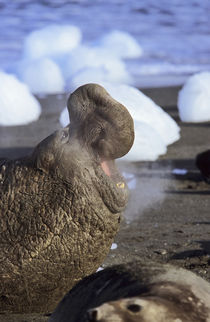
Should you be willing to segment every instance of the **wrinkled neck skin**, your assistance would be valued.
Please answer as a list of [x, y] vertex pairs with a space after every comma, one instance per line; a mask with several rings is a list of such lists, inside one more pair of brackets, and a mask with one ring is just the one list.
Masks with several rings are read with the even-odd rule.
[[[84, 147], [79, 146], [79, 151], [73, 152], [67, 165], [61, 159], [59, 169], [57, 169], [57, 175], [60, 180], [63, 180], [73, 187], [73, 189], [78, 190], [85, 186], [90, 189], [91, 188], [95, 190], [100, 196], [103, 202], [110, 212], [114, 214], [120, 213], [125, 209], [128, 199], [128, 191], [127, 186], [124, 179], [120, 174], [115, 164], [115, 160], [110, 160], [102, 161], [100, 158], [94, 159], [93, 154]], [[77, 146], [77, 142], [73, 143]]]
[[[109, 251], [114, 237], [119, 229], [120, 213], [127, 204], [127, 190], [122, 178], [115, 169], [113, 165], [108, 172], [110, 176], [105, 173], [101, 166], [100, 160], [95, 158], [84, 146], [78, 145], [78, 141], [72, 142], [68, 154], [65, 147], [54, 153], [54, 160], [49, 153], [49, 158], [44, 159], [47, 163], [49, 169], [43, 166], [43, 160], [39, 160], [40, 154], [36, 155], [36, 148], [32, 156], [22, 159], [2, 162], [0, 166], [0, 220], [1, 231], [0, 238], [0, 247], [2, 260], [0, 270], [0, 279], [2, 287], [0, 291], [0, 310], [15, 310], [19, 304], [17, 311], [24, 312], [51, 312], [66, 292], [80, 279], [94, 272], [100, 265]], [[7, 297], [9, 301], [6, 306], [3, 299]], [[28, 285], [27, 292], [25, 292], [25, 285]]]
[[[62, 182], [69, 185], [73, 191], [82, 191], [85, 187], [93, 189], [94, 188], [101, 198], [106, 207], [114, 214], [122, 212], [125, 208], [128, 200], [128, 189], [126, 183], [117, 168], [114, 160], [105, 160], [100, 158], [94, 150], [83, 143], [78, 138], [73, 137], [68, 145], [61, 148], [57, 151], [53, 153], [54, 158], [53, 163], [49, 165], [49, 169], [43, 171], [46, 177], [56, 180], [62, 184]], [[26, 159], [24, 163], [29, 167], [34, 166], [37, 162], [37, 157], [34, 151], [35, 159], [34, 161], [34, 157]], [[41, 171], [38, 166], [36, 170]], [[39, 160], [38, 165], [43, 161]]]

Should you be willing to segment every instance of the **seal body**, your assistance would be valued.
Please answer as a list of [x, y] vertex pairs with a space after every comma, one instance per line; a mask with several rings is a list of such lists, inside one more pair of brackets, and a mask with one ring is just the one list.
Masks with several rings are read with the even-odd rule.
[[178, 322], [182, 321], [189, 322], [210, 322], [210, 284], [192, 272], [166, 264], [138, 261], [121, 265], [111, 267], [90, 276], [80, 282], [65, 296], [52, 315], [49, 321], [52, 322], [92, 322], [113, 322], [134, 322], [138, 321], [147, 322]]
[[[119, 227], [121, 211], [126, 207], [128, 192], [125, 184], [119, 185], [124, 180], [115, 166], [114, 159], [129, 150], [132, 145], [133, 121], [127, 109], [114, 100], [99, 85], [91, 84], [83, 87], [71, 95], [69, 108], [72, 113], [71, 125], [54, 133], [37, 145], [32, 154], [24, 158], [16, 160], [1, 160], [0, 169], [0, 269], [0, 311], [25, 312], [48, 312], [54, 309], [58, 302], [69, 289], [83, 277], [95, 271], [103, 261], [108, 252]], [[110, 131], [124, 143], [122, 150], [117, 146], [116, 154], [109, 135]], [[116, 115], [124, 112], [124, 119]]]

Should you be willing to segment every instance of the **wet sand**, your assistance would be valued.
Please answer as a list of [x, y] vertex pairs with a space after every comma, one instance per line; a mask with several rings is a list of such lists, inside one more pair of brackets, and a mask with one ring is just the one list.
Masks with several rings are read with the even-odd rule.
[[[193, 124], [189, 123], [183, 123], [179, 120], [177, 106], [177, 93], [180, 87], [143, 88], [143, 92], [159, 104], [177, 121], [181, 128], [181, 139], [169, 147], [167, 154], [161, 157], [155, 162], [139, 162], [128, 165], [120, 160], [118, 163], [121, 170], [135, 174], [135, 189], [131, 189], [130, 201], [124, 215], [120, 231], [115, 240], [117, 248], [111, 251], [102, 266], [106, 266], [140, 258], [151, 259], [161, 262], [169, 262], [190, 269], [210, 282], [210, 185], [203, 182], [201, 176], [194, 163], [196, 154], [209, 148], [210, 122]], [[0, 128], [0, 157], [18, 157], [30, 152], [33, 146], [60, 126], [59, 121], [59, 114], [65, 106], [67, 95], [52, 95], [52, 96], [40, 99], [43, 108], [43, 112], [39, 120], [27, 126]], [[31, 321], [36, 322], [47, 321], [48, 317], [43, 314], [23, 315], [0, 314], [0, 321], [4, 322], [27, 322]], [[175, 168], [188, 170], [184, 175], [173, 173]]]

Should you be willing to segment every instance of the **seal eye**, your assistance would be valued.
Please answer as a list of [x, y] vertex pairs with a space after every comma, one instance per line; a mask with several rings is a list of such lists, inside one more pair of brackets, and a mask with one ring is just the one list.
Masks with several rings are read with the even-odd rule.
[[139, 312], [141, 310], [141, 306], [137, 304], [131, 304], [127, 306], [127, 309], [132, 312], [135, 313]]
[[62, 130], [61, 136], [61, 140], [63, 143], [67, 142], [68, 138], [69, 138], [69, 134], [68, 131], [64, 130], [63, 132]]

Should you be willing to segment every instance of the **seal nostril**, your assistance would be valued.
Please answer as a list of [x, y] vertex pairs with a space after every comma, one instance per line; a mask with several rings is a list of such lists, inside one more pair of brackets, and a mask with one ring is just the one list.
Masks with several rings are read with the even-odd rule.
[[87, 321], [94, 322], [98, 321], [98, 311], [95, 309], [88, 311], [88, 316], [89, 320]]
[[127, 309], [132, 312], [135, 313], [139, 312], [141, 310], [141, 306], [137, 304], [131, 304], [127, 306]]

